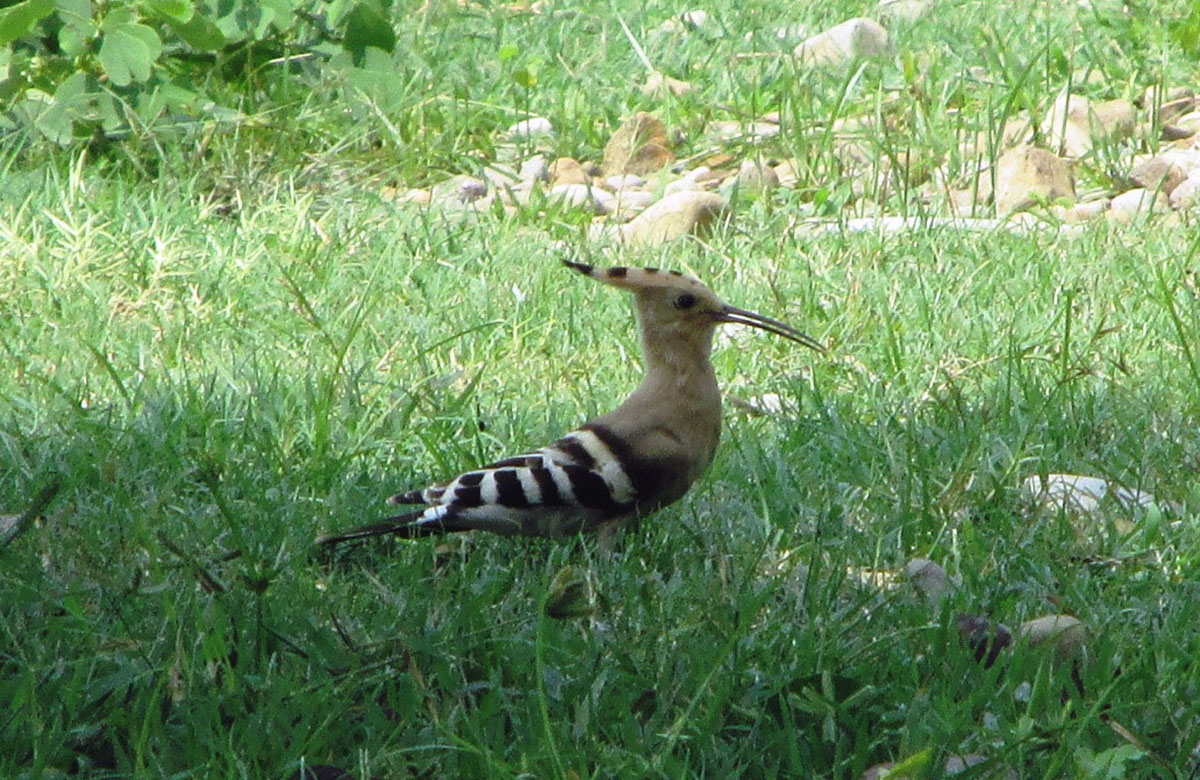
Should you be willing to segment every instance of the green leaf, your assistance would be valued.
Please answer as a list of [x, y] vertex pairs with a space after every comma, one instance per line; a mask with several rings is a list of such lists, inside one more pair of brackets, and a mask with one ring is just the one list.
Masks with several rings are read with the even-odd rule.
[[135, 81], [145, 81], [149, 79], [153, 65], [162, 51], [161, 41], [153, 29], [139, 23], [125, 20], [132, 17], [125, 9], [117, 9], [106, 17], [102, 26], [104, 36], [98, 55], [101, 64], [114, 85], [126, 86]]
[[225, 47], [229, 41], [219, 27], [209, 18], [201, 14], [195, 14], [184, 24], [171, 19], [167, 20], [172, 29], [191, 47], [201, 51], [218, 51]]
[[290, 29], [295, 24], [295, 4], [289, 0], [260, 0], [257, 5], [261, 14], [258, 24], [255, 29], [255, 38], [261, 40], [265, 37], [272, 25], [280, 32], [284, 32]]
[[25, 0], [0, 10], [0, 45], [6, 45], [28, 34], [39, 21], [52, 13], [55, 7], [54, 0]]
[[186, 0], [147, 0], [146, 7], [150, 10], [168, 20], [182, 24], [189, 22], [194, 17], [194, 9], [191, 3]]
[[506, 43], [501, 45], [498, 51], [498, 58], [501, 63], [505, 63], [513, 59], [521, 51], [517, 45], [510, 43]]
[[60, 49], [69, 56], [78, 56], [86, 50], [88, 42], [97, 32], [92, 16], [92, 6], [90, 0], [56, 0], [55, 5], [56, 14], [62, 25], [57, 34]]
[[536, 87], [538, 82], [537, 73], [537, 68], [535, 64], [531, 63], [523, 67], [516, 69], [513, 73], [513, 79], [519, 86], [527, 90]]
[[74, 138], [74, 123], [76, 119], [86, 119], [91, 116], [95, 95], [87, 90], [87, 77], [80, 71], [66, 78], [58, 87], [53, 96], [39, 89], [27, 89], [21, 100], [15, 107], [15, 113], [53, 142], [63, 145], [69, 144]]
[[360, 2], [350, 13], [347, 18], [343, 44], [346, 49], [352, 53], [356, 64], [361, 64], [367, 47], [373, 47], [390, 53], [394, 51], [396, 40], [395, 32], [385, 17], [376, 10]]

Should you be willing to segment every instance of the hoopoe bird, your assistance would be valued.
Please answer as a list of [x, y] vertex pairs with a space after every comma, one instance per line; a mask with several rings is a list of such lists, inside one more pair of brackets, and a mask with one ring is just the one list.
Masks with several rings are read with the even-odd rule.
[[595, 531], [610, 534], [635, 518], [648, 515], [680, 499], [713, 462], [721, 431], [721, 398], [710, 357], [714, 330], [721, 323], [736, 323], [759, 328], [821, 352], [825, 349], [815, 340], [785, 323], [725, 304], [698, 280], [674, 271], [621, 267], [601, 268], [563, 260], [565, 265], [587, 277], [633, 293], [646, 374], [641, 384], [624, 403], [547, 446], [464, 473], [451, 481], [391, 497], [390, 503], [425, 507], [344, 533], [322, 537], [317, 543], [327, 546], [384, 535], [412, 538], [481, 529], [504, 535], [560, 537]]

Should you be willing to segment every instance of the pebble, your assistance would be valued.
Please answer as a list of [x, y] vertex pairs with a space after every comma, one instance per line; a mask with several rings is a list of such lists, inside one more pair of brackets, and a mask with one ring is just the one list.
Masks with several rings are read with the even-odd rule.
[[1118, 502], [1129, 507], [1136, 506], [1146, 508], [1156, 503], [1155, 497], [1144, 491], [1120, 487], [1110, 488], [1110, 483], [1102, 478], [1079, 475], [1052, 473], [1044, 476], [1033, 475], [1026, 478], [1021, 487], [1025, 495], [1047, 508], [1087, 513], [1096, 511], [1105, 497], [1111, 494]]
[[1137, 187], [1153, 190], [1160, 189], [1168, 195], [1187, 178], [1187, 171], [1168, 158], [1162, 155], [1157, 155], [1139, 160], [1130, 172], [1129, 179]]
[[640, 175], [656, 172], [674, 162], [675, 156], [670, 147], [671, 143], [663, 123], [648, 112], [639, 112], [627, 121], [613, 134], [605, 148], [602, 169], [607, 175], [630, 173]]
[[781, 126], [777, 123], [762, 121], [754, 121], [746, 122], [734, 120], [718, 120], [709, 123], [705, 129], [706, 134], [713, 137], [716, 141], [724, 143], [736, 140], [757, 141], [775, 137], [781, 133]]
[[705, 192], [679, 192], [665, 197], [645, 210], [629, 223], [623, 226], [622, 237], [630, 245], [646, 247], [657, 246], [689, 234], [699, 234], [706, 230], [716, 221], [728, 213], [728, 200], [716, 194]]
[[1200, 201], [1198, 194], [1200, 190], [1200, 170], [1189, 174], [1185, 180], [1172, 191], [1169, 197], [1169, 203], [1172, 208], [1177, 210], [1186, 209], [1193, 206]]
[[554, 185], [573, 184], [590, 184], [590, 178], [579, 161], [569, 157], [562, 157], [555, 160], [550, 164], [548, 172], [550, 182]]
[[471, 203], [480, 199], [488, 194], [488, 185], [485, 180], [465, 175], [460, 175], [434, 186], [431, 193], [431, 199], [435, 202]]
[[506, 133], [512, 140], [527, 139], [542, 136], [552, 135], [554, 131], [552, 123], [544, 117], [530, 117], [509, 127]]
[[956, 589], [956, 585], [942, 566], [930, 560], [923, 558], [914, 558], [907, 563], [904, 569], [904, 575], [916, 590], [927, 600], [931, 602], [938, 602]]
[[1106, 197], [1101, 199], [1073, 205], [1064, 211], [1062, 218], [1065, 222], [1072, 223], [1086, 222], [1102, 216], [1110, 208], [1111, 200]]
[[549, 166], [544, 155], [538, 154], [524, 161], [520, 167], [517, 178], [521, 181], [535, 181], [546, 182], [550, 180], [549, 171]]
[[1079, 619], [1068, 615], [1052, 614], [1028, 620], [1017, 629], [1017, 638], [1032, 647], [1046, 646], [1053, 648], [1057, 657], [1061, 660], [1068, 660], [1080, 656], [1084, 651], [1089, 638], [1089, 633], [1085, 624]]
[[810, 38], [796, 46], [792, 54], [803, 63], [818, 66], [843, 64], [861, 58], [872, 58], [890, 53], [890, 45], [887, 30], [876, 21], [862, 17], [850, 19]]
[[589, 209], [596, 215], [609, 215], [616, 209], [616, 198], [610, 193], [597, 187], [584, 184], [562, 184], [552, 188], [549, 194], [549, 200], [572, 208]]
[[753, 195], [760, 194], [766, 194], [780, 186], [779, 178], [774, 169], [764, 163], [746, 159], [741, 165], [734, 180], [735, 185], [740, 193]]
[[1042, 122], [1041, 131], [1048, 139], [1051, 150], [1060, 150], [1069, 157], [1078, 158], [1089, 154], [1095, 145], [1105, 141], [1119, 141], [1131, 136], [1136, 124], [1136, 111], [1129, 102], [1121, 99], [1096, 103], [1079, 94], [1068, 94], [1064, 92], [1055, 101], [1050, 111]]
[[1074, 198], [1075, 194], [1073, 177], [1069, 164], [1046, 150], [1031, 146], [1020, 146], [1005, 152], [997, 163], [995, 198], [997, 210], [1000, 214], [1006, 214], [1035, 205], [1039, 200], [1050, 201], [1060, 198]]
[[1168, 198], [1162, 192], [1154, 191], [1143, 188], [1135, 188], [1114, 197], [1111, 202], [1107, 215], [1109, 219], [1121, 223], [1127, 223], [1141, 216], [1156, 210], [1164, 211], [1170, 207]]
[[617, 192], [628, 189], [635, 189], [643, 187], [647, 181], [643, 177], [632, 174], [619, 174], [621, 175], [609, 176], [604, 181], [606, 186], [612, 191]]

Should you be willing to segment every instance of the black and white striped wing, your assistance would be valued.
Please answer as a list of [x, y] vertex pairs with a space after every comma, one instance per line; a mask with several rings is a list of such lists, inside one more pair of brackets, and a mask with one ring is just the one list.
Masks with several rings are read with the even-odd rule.
[[500, 533], [545, 536], [562, 536], [588, 530], [605, 521], [623, 518], [633, 513], [639, 494], [620, 455], [624, 454], [620, 441], [604, 428], [586, 426], [535, 452], [518, 455], [463, 474], [450, 482], [395, 496], [390, 501], [397, 504], [427, 504], [428, 508], [411, 518], [412, 534], [446, 531], [487, 530]]

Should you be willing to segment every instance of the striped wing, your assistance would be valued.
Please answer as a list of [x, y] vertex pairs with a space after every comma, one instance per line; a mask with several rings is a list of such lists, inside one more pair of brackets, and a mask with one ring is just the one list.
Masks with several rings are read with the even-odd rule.
[[638, 493], [621, 456], [624, 452], [620, 441], [602, 426], [586, 426], [535, 452], [518, 455], [463, 474], [449, 482], [394, 496], [390, 501], [396, 504], [425, 504], [429, 507], [408, 521], [414, 536], [420, 526], [429, 526], [428, 531], [486, 530], [511, 534], [561, 536], [589, 529], [602, 522], [629, 516], [637, 505]]

